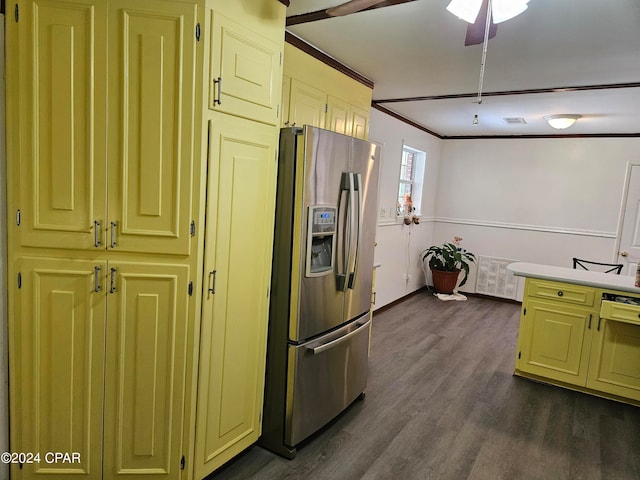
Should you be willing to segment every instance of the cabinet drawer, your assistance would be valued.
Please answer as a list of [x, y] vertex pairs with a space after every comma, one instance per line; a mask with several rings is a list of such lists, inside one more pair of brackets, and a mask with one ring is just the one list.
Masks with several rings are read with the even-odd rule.
[[640, 325], [640, 306], [621, 303], [619, 302], [605, 300], [602, 303], [600, 312], [600, 316], [603, 318], [611, 319], [628, 323], [631, 323]]
[[595, 289], [572, 284], [534, 279], [527, 279], [527, 296], [560, 301], [572, 304], [588, 306], [593, 306], [595, 298]]

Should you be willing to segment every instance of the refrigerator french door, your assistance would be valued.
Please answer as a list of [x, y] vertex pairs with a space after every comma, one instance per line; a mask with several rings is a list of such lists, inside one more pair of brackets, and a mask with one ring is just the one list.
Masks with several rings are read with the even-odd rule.
[[288, 458], [295, 456], [296, 446], [325, 425], [363, 394], [366, 387], [368, 364], [368, 342], [371, 325], [370, 317], [379, 159], [378, 145], [362, 140], [310, 126], [281, 129], [271, 294], [265, 399], [261, 445]]

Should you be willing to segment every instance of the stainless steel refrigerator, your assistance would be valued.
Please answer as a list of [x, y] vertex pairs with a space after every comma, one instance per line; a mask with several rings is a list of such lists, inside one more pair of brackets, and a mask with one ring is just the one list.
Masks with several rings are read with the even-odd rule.
[[371, 299], [374, 253], [379, 161], [379, 147], [373, 143], [310, 126], [282, 128], [280, 136], [275, 235], [273, 259], [263, 430], [260, 445], [288, 458], [295, 456], [296, 446], [333, 419], [356, 399], [363, 396], [367, 381]]

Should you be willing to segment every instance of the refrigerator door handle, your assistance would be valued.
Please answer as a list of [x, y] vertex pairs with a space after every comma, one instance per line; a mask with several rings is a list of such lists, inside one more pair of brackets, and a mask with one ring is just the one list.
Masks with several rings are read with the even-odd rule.
[[360, 173], [352, 173], [354, 187], [354, 197], [356, 196], [355, 191], [357, 191], [357, 205], [352, 205], [352, 209], [357, 217], [357, 224], [355, 221], [353, 227], [356, 231], [353, 236], [356, 245], [353, 248], [353, 266], [349, 265], [350, 268], [348, 282], [348, 288], [353, 289], [354, 285], [358, 262], [358, 253], [360, 249], [362, 230], [363, 204], [362, 179]]
[[311, 346], [307, 346], [306, 349], [314, 354], [312, 355], [317, 355], [332, 348], [341, 343], [346, 341], [352, 337], [357, 334], [362, 330], [368, 328], [371, 323], [371, 319], [369, 318], [363, 323], [357, 323], [357, 328], [350, 332], [338, 338], [328, 342], [315, 347]]
[[[337, 291], [346, 291], [351, 258], [351, 237], [347, 238], [346, 234], [350, 228], [350, 221], [348, 215], [350, 211], [351, 194], [351, 174], [347, 172], [343, 172], [341, 180], [340, 197], [338, 207], [338, 222], [339, 238], [341, 238], [341, 244], [338, 248], [338, 255], [336, 279], [336, 287]], [[345, 191], [348, 192], [346, 202], [346, 208], [344, 208], [343, 196]], [[342, 211], [346, 213], [343, 221]], [[343, 229], [343, 226], [349, 226]]]
[[357, 226], [356, 221], [356, 214], [357, 214], [355, 202], [355, 174], [351, 172], [348, 172], [348, 189], [349, 193], [348, 200], [348, 233], [349, 237], [347, 246], [348, 252], [346, 266], [346, 285], [344, 291], [352, 286], [352, 266], [355, 260], [355, 253], [356, 230]]

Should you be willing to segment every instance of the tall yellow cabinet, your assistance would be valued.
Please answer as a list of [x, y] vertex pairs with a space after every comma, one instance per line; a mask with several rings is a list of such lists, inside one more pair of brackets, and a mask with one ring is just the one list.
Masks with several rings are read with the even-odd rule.
[[[7, 7], [7, 130], [9, 245], [10, 450], [41, 453], [41, 459], [11, 465], [12, 478], [163, 479], [201, 478], [256, 440], [259, 435], [278, 131], [284, 6], [274, 0], [258, 0], [248, 9], [226, 1], [156, 0], [18, 0]], [[77, 453], [70, 462], [48, 462], [45, 452]]]
[[266, 351], [266, 340], [274, 218], [282, 70], [284, 7], [275, 0], [254, 0], [255, 9], [263, 14], [238, 23], [246, 8], [246, 2], [225, 1], [216, 2], [205, 12], [206, 32], [205, 74], [209, 80], [203, 94], [209, 101], [202, 117], [206, 123], [208, 173], [201, 336], [195, 443], [195, 478], [202, 478], [255, 442], [261, 434], [261, 419]]

